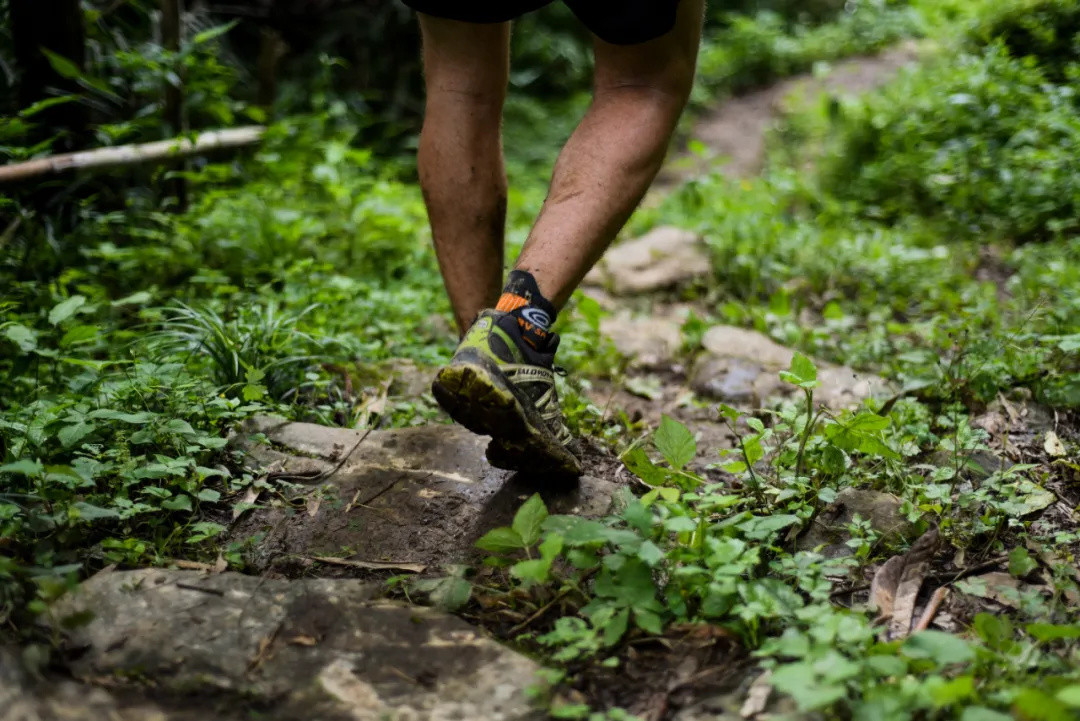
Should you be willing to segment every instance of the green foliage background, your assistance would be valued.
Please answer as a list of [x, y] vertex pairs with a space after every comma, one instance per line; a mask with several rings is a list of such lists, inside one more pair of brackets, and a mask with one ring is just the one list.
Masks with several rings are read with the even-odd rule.
[[[776, 668], [776, 685], [805, 708], [839, 717], [998, 719], [1011, 708], [1032, 719], [1068, 718], [1078, 663], [1074, 619], [1059, 600], [1076, 589], [1067, 572], [1054, 571], [1055, 601], [1028, 604], [1014, 621], [982, 619], [967, 640], [930, 635], [899, 644], [879, 645], [865, 615], [832, 608], [825, 579], [835, 568], [812, 553], [792, 554], [781, 542], [847, 485], [889, 491], [903, 498], [912, 518], [934, 520], [958, 550], [1026, 541], [1069, 549], [1078, 541], [1075, 528], [1036, 534], [1026, 511], [1046, 472], [1011, 468], [963, 494], [955, 493], [966, 459], [988, 440], [968, 419], [1002, 393], [1029, 395], [1068, 417], [1080, 404], [1080, 237], [1077, 233], [1077, 3], [1070, 0], [712, 4], [692, 113], [731, 93], [909, 37], [924, 37], [925, 61], [879, 92], [855, 99], [827, 99], [786, 118], [763, 176], [738, 183], [713, 173], [688, 182], [658, 205], [637, 212], [628, 234], [667, 222], [702, 232], [713, 257], [712, 275], [687, 295], [707, 311], [684, 328], [687, 348], [697, 350], [702, 328], [716, 321], [753, 327], [804, 352], [880, 373], [911, 393], [891, 406], [824, 420], [803, 404], [781, 408], [768, 426], [725, 409], [730, 422], [749, 424], [740, 454], [717, 460], [748, 482], [740, 495], [710, 486], [684, 468], [695, 440], [671, 420], [646, 441], [646, 429], [592, 406], [583, 393], [589, 376], [619, 380], [626, 361], [599, 341], [599, 307], [579, 298], [568, 316], [561, 357], [578, 379], [564, 388], [571, 425], [611, 445], [654, 491], [601, 522], [552, 519], [536, 503], [487, 544], [513, 588], [557, 590], [578, 577], [559, 575], [557, 558], [599, 580], [539, 644], [570, 675], [633, 632], [660, 633], [670, 623], [707, 620], [730, 629]], [[244, 546], [219, 543], [238, 497], [269, 484], [226, 448], [226, 435], [243, 419], [260, 412], [348, 427], [367, 422], [359, 395], [379, 362], [401, 357], [430, 366], [448, 358], [454, 341], [409, 152], [419, 111], [416, 65], [393, 65], [416, 53], [335, 60], [342, 37], [322, 36], [288, 70], [275, 109], [252, 107], [243, 24], [227, 31], [209, 20], [192, 28], [180, 53], [164, 52], [149, 33], [149, 3], [133, 3], [119, 16], [86, 6], [92, 61], [78, 75], [84, 93], [50, 102], [89, 104], [98, 146], [159, 138], [164, 132], [158, 96], [170, 73], [185, 74], [192, 128], [270, 121], [265, 142], [253, 152], [107, 176], [74, 176], [8, 191], [0, 202], [0, 625], [11, 635], [31, 634], [30, 618], [85, 574], [109, 563], [140, 565], [222, 557], [242, 571]], [[509, 238], [520, 245], [543, 198], [553, 155], [587, 104], [588, 47], [565, 9], [555, 5], [518, 25], [505, 135], [511, 181]], [[42, 107], [14, 108], [0, 118], [0, 155], [12, 161], [47, 153], [59, 138], [36, 139]], [[415, 40], [409, 16], [397, 6], [357, 4], [368, 32]], [[384, 424], [405, 426], [437, 417], [429, 397], [388, 409]], [[191, 207], [178, 214], [164, 182], [180, 173], [189, 183]], [[859, 567], [891, 550], [856, 528]], [[811, 392], [816, 371], [801, 362], [786, 379]], [[771, 467], [762, 479], [753, 475], [768, 450]], [[998, 268], [1002, 279], [979, 280], [985, 267]], [[961, 463], [933, 462], [942, 450]]]

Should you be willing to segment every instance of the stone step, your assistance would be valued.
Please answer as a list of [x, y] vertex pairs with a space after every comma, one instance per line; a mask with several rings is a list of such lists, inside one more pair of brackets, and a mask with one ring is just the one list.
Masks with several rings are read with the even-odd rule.
[[[242, 518], [232, 532], [233, 541], [260, 537], [249, 558], [256, 570], [265, 570], [284, 557], [337, 556], [372, 563], [420, 564], [432, 567], [480, 559], [474, 542], [492, 528], [509, 525], [517, 509], [531, 494], [540, 493], [552, 514], [605, 515], [619, 483], [589, 475], [569, 483], [553, 477], [530, 477], [493, 468], [484, 457], [487, 440], [458, 426], [442, 425], [364, 432], [293, 422], [267, 416], [251, 419], [233, 439], [234, 444], [248, 451], [248, 464], [297, 474], [288, 480], [297, 486], [283, 491], [292, 503], [265, 504]], [[334, 471], [320, 480], [305, 480], [304, 473]], [[263, 435], [271, 445], [256, 441]]]

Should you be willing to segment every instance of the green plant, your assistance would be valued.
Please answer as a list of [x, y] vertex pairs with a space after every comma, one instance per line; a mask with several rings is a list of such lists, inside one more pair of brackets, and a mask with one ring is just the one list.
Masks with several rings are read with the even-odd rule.
[[268, 394], [275, 399], [281, 399], [290, 393], [295, 393], [303, 382], [303, 371], [313, 364], [314, 355], [294, 355], [298, 349], [311, 348], [315, 343], [311, 336], [298, 330], [298, 326], [303, 317], [312, 310], [311, 306], [294, 314], [280, 313], [272, 301], [264, 307], [241, 309], [230, 322], [210, 308], [196, 309], [184, 304], [157, 311], [162, 317], [158, 329], [148, 336], [149, 346], [158, 357], [181, 356], [204, 356], [208, 365], [207, 373], [225, 394], [243, 397], [247, 401], [258, 400]]

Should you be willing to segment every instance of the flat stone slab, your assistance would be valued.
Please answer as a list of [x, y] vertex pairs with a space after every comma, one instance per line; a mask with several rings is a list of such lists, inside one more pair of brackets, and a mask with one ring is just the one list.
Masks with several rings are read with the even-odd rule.
[[627, 358], [631, 368], [656, 368], [669, 365], [675, 361], [677, 353], [682, 343], [682, 320], [669, 315], [648, 317], [634, 316], [624, 310], [613, 315], [602, 318], [600, 322], [600, 333], [610, 339], [618, 352]]
[[613, 246], [584, 280], [586, 284], [607, 288], [616, 295], [640, 294], [672, 288], [682, 283], [707, 275], [711, 272], [711, 262], [703, 239], [694, 232], [671, 226], [661, 226], [638, 238]]
[[151, 689], [155, 700], [167, 707], [186, 697], [186, 705], [215, 710], [202, 718], [248, 718], [232, 712], [247, 708], [268, 719], [447, 720], [482, 718], [503, 721], [543, 718], [525, 698], [539, 668], [533, 661], [498, 644], [458, 618], [432, 609], [370, 599], [378, 586], [351, 579], [279, 580], [228, 573], [207, 576], [196, 571], [144, 570], [99, 573], [54, 607], [56, 619], [92, 613], [92, 620], [67, 632], [67, 645], [75, 652], [67, 665], [76, 679], [108, 684], [114, 689]]
[[914, 538], [916, 524], [907, 520], [901, 511], [903, 503], [898, 497], [888, 493], [848, 487], [839, 491], [835, 500], [815, 519], [813, 525], [798, 539], [799, 550], [811, 550], [822, 546], [822, 554], [829, 558], [852, 556], [855, 551], [844, 543], [850, 538], [847, 528], [857, 517], [865, 521], [869, 521], [871, 529], [880, 534], [888, 543], [903, 538]]
[[[796, 396], [800, 390], [780, 380], [778, 374], [790, 366], [795, 351], [777, 343], [762, 333], [739, 327], [721, 325], [710, 328], [701, 340], [706, 352], [695, 362], [690, 381], [691, 387], [697, 394], [737, 405], [761, 405], [772, 399]], [[815, 359], [820, 385], [814, 392], [816, 402], [837, 409], [857, 406], [869, 397], [884, 398], [892, 394], [889, 384], [881, 378]]]
[[[24, 671], [17, 649], [0, 648], [0, 721], [64, 721], [76, 719], [106, 719], [110, 721], [182, 721], [186, 719], [207, 718], [177, 713], [169, 714], [156, 703], [147, 699], [121, 699], [102, 688], [64, 678], [46, 678], [36, 679]], [[240, 717], [218, 715], [218, 719], [235, 718], [239, 721]]]
[[[259, 537], [249, 560], [258, 569], [266, 569], [280, 556], [336, 556], [365, 562], [435, 565], [477, 560], [474, 542], [492, 528], [509, 525], [517, 509], [531, 494], [540, 492], [551, 513], [604, 516], [619, 484], [587, 474], [574, 483], [548, 476], [530, 477], [496, 469], [485, 460], [486, 439], [457, 426], [437, 425], [364, 433], [262, 416], [251, 420], [235, 437], [233, 442], [249, 451], [249, 465], [262, 464], [292, 475], [289, 482], [299, 485], [286, 492], [291, 501], [257, 509], [242, 517], [232, 534], [234, 540]], [[333, 472], [324, 479], [307, 479], [304, 472]], [[262, 434], [271, 445], [253, 441]]]

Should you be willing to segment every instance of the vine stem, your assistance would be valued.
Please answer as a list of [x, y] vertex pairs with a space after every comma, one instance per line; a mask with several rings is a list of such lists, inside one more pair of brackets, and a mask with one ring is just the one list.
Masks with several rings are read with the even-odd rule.
[[813, 393], [811, 389], [804, 388], [807, 405], [807, 424], [803, 431], [797, 456], [796, 465], [796, 482], [802, 475], [805, 448], [812, 431], [815, 426], [820, 415], [814, 413], [813, 404]]

